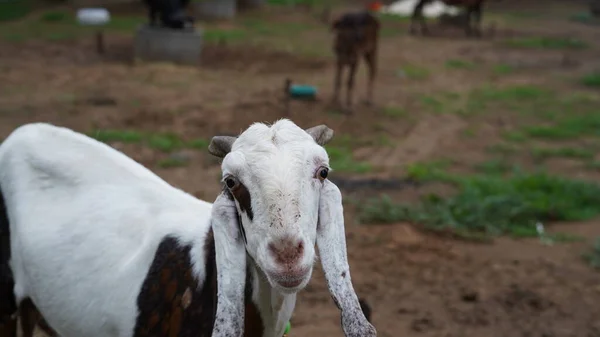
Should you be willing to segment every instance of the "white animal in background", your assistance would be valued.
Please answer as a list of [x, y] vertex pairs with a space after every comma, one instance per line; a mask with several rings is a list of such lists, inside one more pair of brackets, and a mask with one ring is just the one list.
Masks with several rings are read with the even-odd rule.
[[328, 178], [330, 169], [328, 155], [322, 146], [331, 140], [334, 131], [323, 125], [304, 130], [287, 119], [269, 125], [254, 123], [238, 137], [220, 136], [212, 138], [209, 153], [222, 158], [223, 191], [212, 204], [198, 199], [170, 185], [140, 164], [109, 146], [71, 130], [42, 123], [27, 124], [16, 129], [0, 147], [0, 336], [16, 337], [15, 311], [21, 306], [20, 314], [27, 318], [34, 311], [59, 335], [65, 337], [197, 336], [234, 336], [281, 337], [295, 307], [296, 295], [310, 280], [316, 256], [316, 243], [331, 295], [341, 312], [341, 322], [345, 335], [355, 337], [376, 336], [376, 331], [364, 315], [352, 285], [347, 257], [341, 192]]

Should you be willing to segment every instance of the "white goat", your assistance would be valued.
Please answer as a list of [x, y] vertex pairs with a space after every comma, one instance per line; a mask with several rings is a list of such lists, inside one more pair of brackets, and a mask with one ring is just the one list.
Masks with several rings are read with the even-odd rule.
[[222, 158], [223, 191], [212, 205], [173, 187], [144, 167], [111, 147], [71, 130], [42, 123], [27, 124], [16, 129], [0, 147], [0, 286], [8, 286], [0, 290], [0, 319], [4, 319], [4, 336], [16, 337], [15, 311], [25, 303], [42, 317], [61, 337], [193, 336], [236, 337], [240, 336], [281, 337], [292, 314], [297, 294], [309, 282], [316, 257], [316, 243], [331, 295], [341, 312], [341, 322], [345, 335], [355, 337], [376, 336], [376, 332], [363, 313], [352, 285], [346, 251], [341, 191], [328, 179], [329, 161], [323, 145], [332, 139], [333, 131], [323, 125], [304, 130], [288, 120], [281, 120], [270, 126], [256, 122], [238, 137], [218, 136], [212, 139], [208, 152]]

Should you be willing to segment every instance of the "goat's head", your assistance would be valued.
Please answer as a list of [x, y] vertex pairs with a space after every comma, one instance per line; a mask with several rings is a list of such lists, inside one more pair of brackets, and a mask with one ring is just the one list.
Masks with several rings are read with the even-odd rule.
[[209, 153], [222, 158], [222, 180], [224, 184], [224, 193], [229, 194], [235, 201], [242, 232], [246, 240], [246, 251], [266, 275], [270, 284], [283, 293], [293, 293], [304, 287], [310, 279], [315, 258], [315, 247], [321, 190], [327, 178], [329, 170], [329, 158], [323, 146], [333, 138], [333, 131], [323, 124], [304, 131], [292, 122], [284, 119], [270, 126], [260, 123], [253, 124], [238, 137], [218, 136], [213, 138], [209, 147]]

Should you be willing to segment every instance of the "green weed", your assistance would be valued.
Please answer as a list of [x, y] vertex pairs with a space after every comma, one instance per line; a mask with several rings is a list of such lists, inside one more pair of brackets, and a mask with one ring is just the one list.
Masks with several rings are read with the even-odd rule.
[[433, 161], [412, 163], [406, 166], [405, 171], [407, 177], [413, 180], [422, 182], [426, 181], [439, 180], [448, 180], [450, 176], [446, 173], [446, 169], [450, 167], [453, 163], [451, 160], [445, 159]]
[[158, 166], [162, 168], [166, 168], [181, 167], [185, 166], [189, 163], [187, 162], [189, 161], [178, 158], [174, 158], [170, 157], [168, 158], [162, 159], [157, 162]]
[[407, 116], [408, 112], [404, 109], [400, 107], [394, 106], [385, 106], [381, 111], [381, 113], [387, 116], [397, 118], [403, 118]]
[[97, 130], [93, 131], [88, 135], [99, 141], [107, 143], [114, 142], [133, 143], [137, 143], [141, 142], [144, 138], [143, 134], [139, 132], [131, 130], [117, 130], [105, 129], [103, 130]]
[[183, 147], [184, 143], [179, 137], [178, 135], [170, 133], [165, 133], [163, 134], [154, 134], [150, 135], [147, 139], [147, 144], [152, 148], [157, 149], [164, 152], [171, 152], [180, 148]]
[[532, 148], [531, 152], [534, 158], [538, 160], [542, 160], [554, 157], [570, 158], [579, 159], [589, 159], [594, 158], [595, 152], [587, 149], [564, 147], [560, 148]]
[[406, 65], [399, 70], [399, 73], [405, 76], [409, 79], [416, 80], [423, 80], [429, 78], [430, 74], [430, 71], [422, 66], [414, 65], [408, 64], [410, 65]]
[[494, 66], [492, 72], [496, 75], [505, 75], [510, 74], [514, 72], [514, 68], [511, 66], [507, 64], [499, 64], [495, 66]]
[[581, 40], [573, 38], [563, 38], [541, 37], [535, 37], [531, 38], [520, 38], [508, 40], [504, 43], [510, 47], [525, 48], [552, 49], [584, 49], [589, 47], [588, 44]]
[[474, 235], [492, 236], [506, 234], [517, 236], [537, 236], [535, 225], [539, 222], [566, 221], [575, 221], [586, 220], [600, 214], [600, 186], [589, 182], [573, 180], [552, 176], [542, 172], [530, 173], [516, 172], [509, 177], [489, 176], [456, 177], [454, 181], [460, 190], [453, 196], [446, 199], [434, 194], [423, 197], [418, 204], [395, 204], [387, 197], [368, 200], [360, 209], [360, 218], [363, 223], [409, 221], [436, 230], [450, 230], [462, 235]]
[[373, 169], [369, 163], [356, 161], [353, 159], [352, 149], [348, 146], [325, 145], [328, 155], [330, 159], [330, 164], [333, 170], [340, 172], [355, 173], [366, 173], [371, 171]]
[[600, 88], [600, 71], [597, 71], [586, 75], [582, 77], [581, 82], [584, 86], [595, 88]]
[[592, 268], [600, 270], [600, 238], [596, 238], [595, 242], [594, 243], [590, 252], [584, 254], [583, 257], [584, 259]]
[[446, 68], [459, 69], [467, 69], [467, 70], [475, 68], [475, 64], [471, 62], [457, 59], [450, 59], [445, 62], [445, 64]]
[[484, 174], [491, 175], [503, 174], [508, 172], [512, 169], [512, 165], [510, 165], [505, 159], [495, 158], [497, 159], [492, 159], [475, 165], [475, 169], [479, 171]]

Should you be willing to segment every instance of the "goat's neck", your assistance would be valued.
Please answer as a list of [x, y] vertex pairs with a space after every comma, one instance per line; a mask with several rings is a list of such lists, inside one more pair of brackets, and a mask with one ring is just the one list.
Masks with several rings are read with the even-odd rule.
[[262, 320], [264, 329], [263, 337], [282, 337], [286, 324], [291, 318], [295, 306], [296, 298], [296, 294], [283, 295], [272, 288], [263, 272], [249, 256], [248, 258], [248, 271], [249, 283], [246, 287], [246, 301], [251, 300], [258, 310]]

